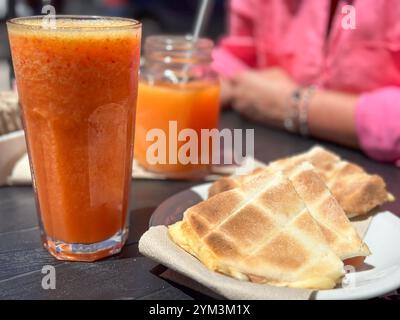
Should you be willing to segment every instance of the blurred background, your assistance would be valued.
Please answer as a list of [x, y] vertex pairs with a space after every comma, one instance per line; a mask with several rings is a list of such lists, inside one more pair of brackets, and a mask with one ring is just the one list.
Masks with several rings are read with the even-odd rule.
[[[42, 6], [48, 4], [52, 4], [56, 9], [57, 14], [103, 15], [130, 17], [140, 20], [143, 24], [143, 39], [147, 36], [153, 34], [164, 34], [168, 33], [181, 34], [185, 34], [190, 33], [193, 27], [196, 12], [201, 0], [54, 0], [50, 1], [46, 0], [0, 0], [0, 90], [8, 89], [10, 86], [10, 82], [12, 71], [10, 67], [11, 63], [5, 21], [10, 18], [20, 16], [37, 15], [41, 14]], [[225, 0], [215, 0], [211, 16], [204, 31], [204, 36], [217, 40], [224, 33], [225, 27]]]

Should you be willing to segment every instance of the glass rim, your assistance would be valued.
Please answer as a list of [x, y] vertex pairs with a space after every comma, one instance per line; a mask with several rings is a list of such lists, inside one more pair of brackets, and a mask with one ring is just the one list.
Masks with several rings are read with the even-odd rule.
[[[57, 26], [56, 31], [62, 30], [67, 31], [87, 31], [108, 30], [112, 30], [133, 28], [136, 29], [141, 27], [142, 23], [137, 20], [129, 18], [109, 16], [87, 15], [53, 15], [56, 20], [62, 19], [69, 20], [82, 20], [93, 21], [97, 20], [110, 21], [121, 21], [126, 22], [126, 24], [112, 25], [104, 25], [98, 26], [94, 25], [70, 26]], [[45, 15], [33, 15], [35, 16], [30, 16], [11, 18], [6, 21], [7, 25], [34, 30], [44, 30], [41, 24], [33, 25], [28, 23], [24, 23], [24, 21], [42, 20], [44, 18], [49, 17]]]
[[145, 42], [145, 46], [154, 49], [159, 49], [167, 51], [184, 50], [211, 50], [214, 46], [214, 42], [210, 39], [205, 37], [201, 37], [194, 42], [191, 35], [188, 35], [163, 34], [165, 35], [151, 35], [146, 38]]

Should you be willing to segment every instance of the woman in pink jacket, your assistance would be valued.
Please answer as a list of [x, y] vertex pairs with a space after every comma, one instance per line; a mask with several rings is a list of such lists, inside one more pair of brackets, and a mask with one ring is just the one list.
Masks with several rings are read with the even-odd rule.
[[349, 146], [360, 147], [370, 156], [378, 160], [400, 164], [400, 0], [232, 0], [230, 4], [230, 34], [222, 40], [214, 53], [215, 67], [224, 77], [223, 86], [223, 100], [230, 103], [234, 109], [255, 120], [299, 133], [308, 134]]

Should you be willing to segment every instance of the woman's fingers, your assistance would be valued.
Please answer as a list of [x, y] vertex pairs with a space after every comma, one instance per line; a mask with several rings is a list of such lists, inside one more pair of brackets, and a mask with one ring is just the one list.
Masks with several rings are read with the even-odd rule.
[[233, 109], [241, 113], [246, 111], [246, 109], [250, 106], [244, 100], [240, 99], [236, 99], [232, 101], [232, 105]]
[[220, 96], [221, 106], [225, 108], [230, 106], [233, 100], [233, 85], [232, 85], [230, 80], [228, 79], [221, 79], [220, 83], [221, 85], [221, 91]]
[[238, 112], [250, 118], [254, 119], [255, 113], [259, 113], [256, 109], [255, 96], [257, 93], [256, 91], [255, 93], [253, 79], [254, 76], [252, 71], [248, 71], [235, 76], [232, 80], [232, 107]]
[[243, 116], [249, 119], [253, 120], [260, 121], [261, 116], [260, 111], [255, 104], [248, 100], [239, 98], [232, 101], [232, 108]]

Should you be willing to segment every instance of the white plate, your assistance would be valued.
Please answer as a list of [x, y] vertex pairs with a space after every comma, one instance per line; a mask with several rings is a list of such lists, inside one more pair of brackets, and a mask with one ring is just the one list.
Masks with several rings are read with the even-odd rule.
[[[368, 299], [384, 295], [400, 288], [400, 219], [392, 213], [388, 212], [380, 212], [374, 216], [364, 239], [372, 253], [365, 261], [366, 270], [353, 272], [346, 276], [350, 284], [347, 288], [340, 288], [329, 290], [321, 290], [315, 292], [314, 298], [319, 300], [336, 299], [340, 300], [357, 299]], [[170, 224], [181, 219], [184, 211], [189, 207], [202, 200], [206, 199], [210, 182], [193, 187], [189, 190], [184, 191], [169, 198], [162, 203], [153, 214], [150, 220], [150, 225]]]

